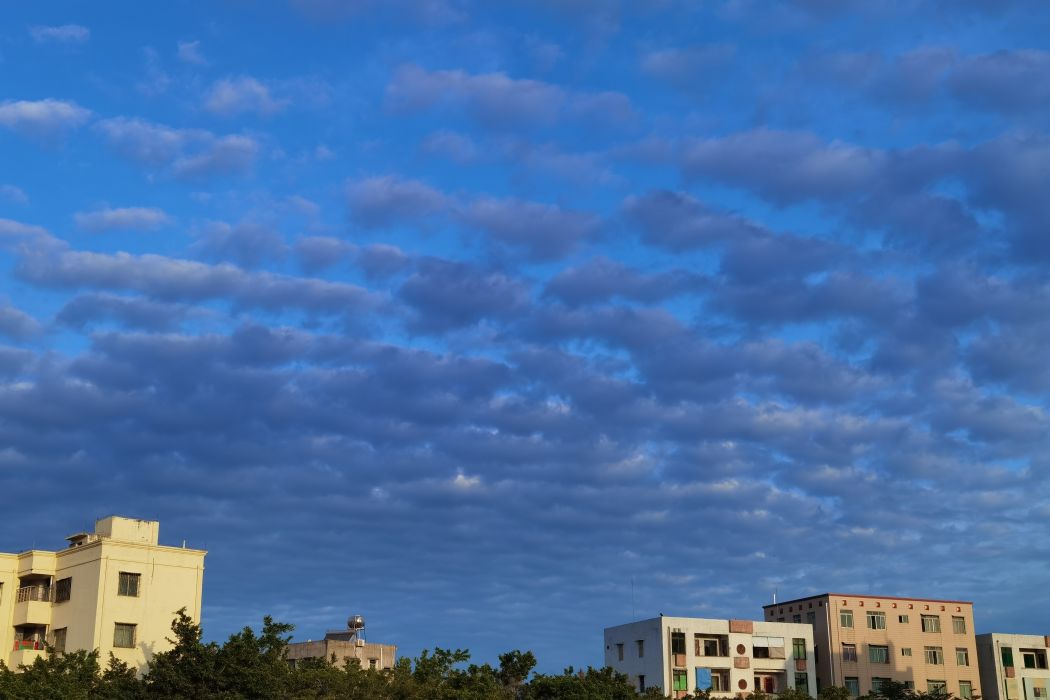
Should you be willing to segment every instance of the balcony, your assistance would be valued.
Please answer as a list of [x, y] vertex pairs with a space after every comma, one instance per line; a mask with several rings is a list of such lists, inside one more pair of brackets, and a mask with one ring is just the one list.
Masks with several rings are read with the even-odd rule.
[[[43, 644], [39, 642], [35, 643], [38, 648], [19, 648], [19, 645], [24, 643], [22, 642], [16, 642], [16, 646], [9, 658], [9, 668], [16, 669], [21, 665], [31, 665], [35, 659], [46, 657], [46, 651]], [[24, 642], [26, 644], [35, 644], [32, 642]]]
[[50, 623], [51, 615], [51, 604], [53, 600], [53, 587], [41, 585], [31, 585], [17, 589], [12, 621], [14, 625], [46, 625]]
[[46, 585], [32, 585], [19, 588], [16, 592], [16, 603], [31, 602], [53, 602], [53, 588]]

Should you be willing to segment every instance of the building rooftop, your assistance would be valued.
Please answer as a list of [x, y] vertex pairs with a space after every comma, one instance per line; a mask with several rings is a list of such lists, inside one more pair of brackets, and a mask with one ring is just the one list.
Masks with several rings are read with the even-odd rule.
[[806, 601], [828, 597], [857, 598], [891, 600], [913, 601], [973, 605], [972, 601], [900, 596], [831, 592], [827, 592], [768, 604], [763, 606], [763, 610]]

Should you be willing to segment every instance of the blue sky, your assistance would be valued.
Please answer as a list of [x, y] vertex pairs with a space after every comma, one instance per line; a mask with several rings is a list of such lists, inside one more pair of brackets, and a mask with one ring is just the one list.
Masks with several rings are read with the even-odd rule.
[[467, 647], [485, 661], [510, 648], [534, 649], [544, 670], [601, 663], [601, 627], [653, 614], [757, 617], [776, 589], [785, 598], [832, 590], [975, 600], [977, 631], [1040, 632], [1050, 619], [1034, 602], [1045, 589], [1050, 315], [1050, 134], [1050, 10], [1043, 2], [929, 1], [442, 0], [7, 4], [0, 13], [0, 479], [7, 523], [0, 550], [58, 546], [63, 536], [110, 512], [162, 520], [162, 539], [209, 548], [203, 616], [207, 636], [218, 639], [269, 614], [298, 626], [297, 639], [314, 638], [353, 612], [367, 615], [371, 638], [396, 643], [406, 655], [434, 645]]

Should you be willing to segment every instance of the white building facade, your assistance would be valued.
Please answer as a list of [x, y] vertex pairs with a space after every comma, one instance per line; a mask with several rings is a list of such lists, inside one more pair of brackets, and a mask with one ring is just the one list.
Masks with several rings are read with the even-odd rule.
[[1050, 650], [1050, 636], [990, 633], [976, 636], [977, 651], [983, 700], [1033, 700], [1047, 698], [1050, 687], [1050, 670], [1048, 666], [1048, 654]]
[[726, 698], [753, 693], [756, 689], [768, 693], [779, 693], [789, 688], [796, 688], [817, 697], [812, 625], [741, 620], [726, 620], [662, 616], [604, 629], [605, 664], [628, 676], [631, 683], [640, 692], [652, 687], [658, 688], [666, 695], [678, 698], [697, 690], [711, 690], [715, 696]]

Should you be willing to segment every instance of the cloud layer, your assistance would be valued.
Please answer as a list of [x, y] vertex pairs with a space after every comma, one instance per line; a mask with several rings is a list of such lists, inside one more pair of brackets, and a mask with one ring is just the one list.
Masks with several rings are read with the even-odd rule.
[[22, 528], [0, 532], [0, 552], [49, 545], [110, 511], [163, 520], [162, 539], [209, 548], [203, 615], [208, 636], [220, 637], [271, 612], [310, 639], [356, 611], [368, 615], [372, 640], [396, 642], [407, 655], [434, 645], [468, 647], [483, 661], [513, 647], [533, 648], [547, 671], [601, 662], [601, 627], [644, 614], [754, 617], [768, 597], [838, 590], [975, 599], [978, 630], [1037, 631], [1050, 625], [1029, 603], [1043, 588], [1039, 540], [1047, 525], [1050, 308], [1050, 141], [1042, 35], [1049, 11], [1040, 3], [767, 3], [402, 1], [346, 3], [313, 0], [183, 14], [177, 24], [98, 13], [86, 28], [12, 7], [19, 60], [7, 59], [0, 115], [0, 485], [11, 522], [34, 522], [33, 543]]

